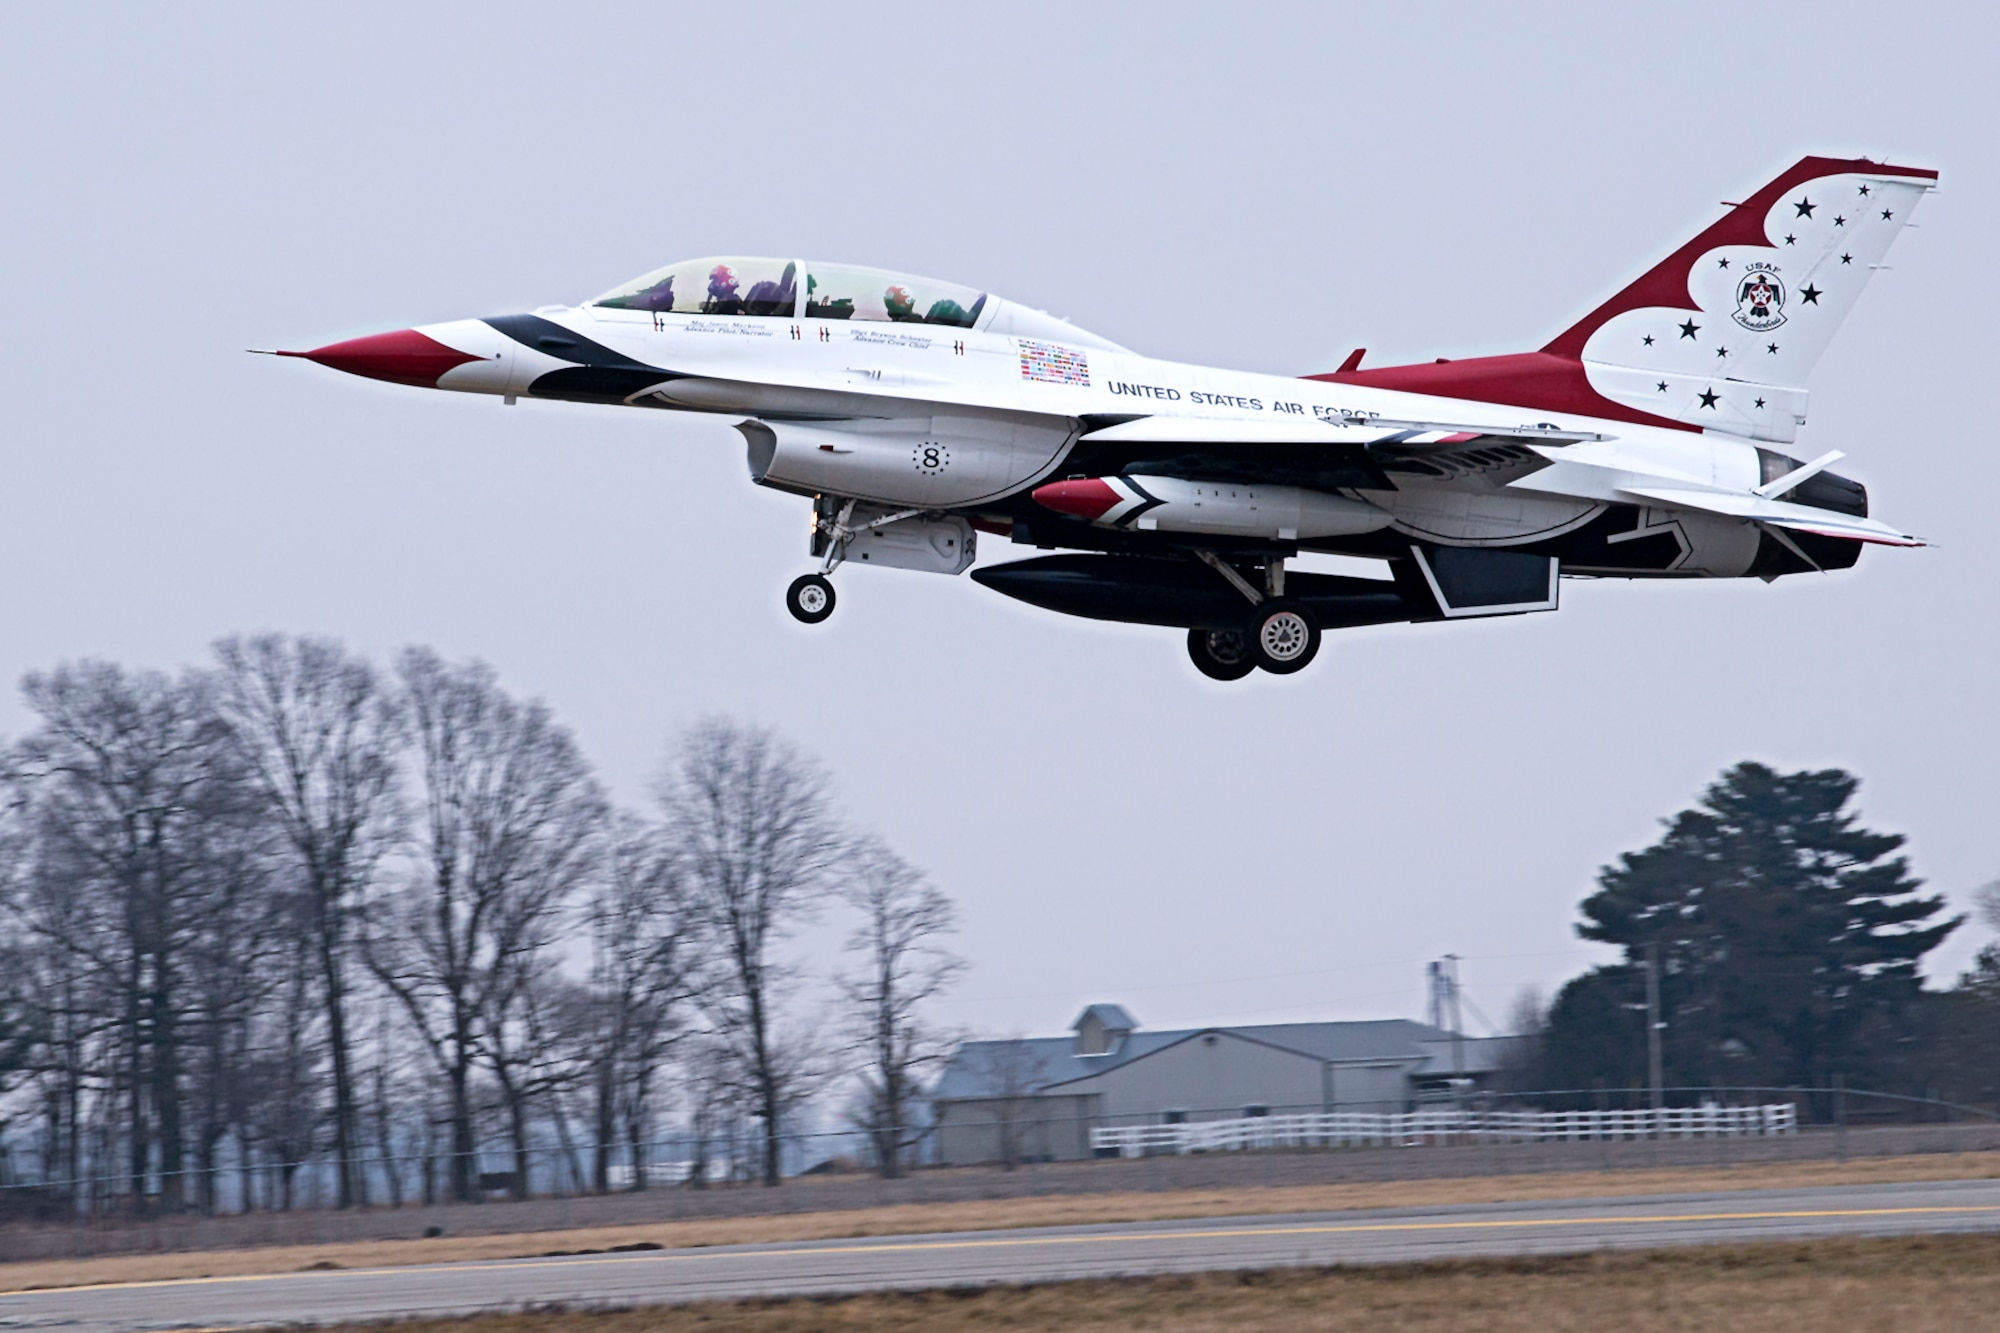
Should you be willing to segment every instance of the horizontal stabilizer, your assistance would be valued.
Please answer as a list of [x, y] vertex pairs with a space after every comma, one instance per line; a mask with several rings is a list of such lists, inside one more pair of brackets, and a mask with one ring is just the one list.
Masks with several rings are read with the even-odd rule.
[[1751, 495], [1679, 488], [1622, 486], [1620, 491], [1634, 498], [1658, 504], [1725, 515], [1773, 527], [1862, 542], [1907, 547], [1927, 545], [1923, 540], [1900, 532], [1874, 520]]

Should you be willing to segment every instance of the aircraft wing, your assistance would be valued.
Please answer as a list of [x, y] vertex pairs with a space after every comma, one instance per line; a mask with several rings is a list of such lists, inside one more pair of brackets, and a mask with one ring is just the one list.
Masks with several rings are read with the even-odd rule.
[[1344, 416], [1260, 420], [1148, 417], [1087, 419], [1078, 443], [1085, 459], [1118, 460], [1113, 466], [1148, 469], [1158, 474], [1288, 483], [1321, 488], [1395, 489], [1390, 473], [1451, 476], [1522, 464], [1541, 465], [1534, 449], [1607, 439], [1601, 434], [1534, 425], [1507, 428], [1459, 423]]
[[1506, 428], [1470, 424], [1387, 419], [1373, 416], [1347, 416], [1338, 418], [1300, 417], [1262, 421], [1173, 417], [1139, 417], [1108, 421], [1088, 421], [1081, 441], [1111, 443], [1214, 444], [1329, 443], [1360, 444], [1366, 446], [1402, 445], [1414, 447], [1459, 445], [1477, 440], [1542, 445], [1604, 440], [1606, 435], [1535, 425]]

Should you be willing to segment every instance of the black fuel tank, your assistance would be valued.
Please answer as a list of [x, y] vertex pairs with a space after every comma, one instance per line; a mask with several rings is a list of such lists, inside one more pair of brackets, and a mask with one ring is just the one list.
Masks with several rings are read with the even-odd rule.
[[[1251, 603], [1216, 571], [1190, 558], [1078, 554], [1061, 554], [971, 570], [971, 577], [981, 585], [1044, 609], [1087, 618], [1187, 628], [1236, 628], [1247, 618]], [[1324, 630], [1410, 620], [1412, 609], [1392, 582], [1331, 575], [1291, 573], [1285, 579], [1286, 597], [1306, 603]]]

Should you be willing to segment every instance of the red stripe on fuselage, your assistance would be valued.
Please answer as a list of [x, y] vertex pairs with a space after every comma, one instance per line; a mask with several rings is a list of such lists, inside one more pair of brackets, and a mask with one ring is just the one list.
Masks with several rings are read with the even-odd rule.
[[1311, 380], [1580, 415], [1698, 432], [1702, 427], [1645, 412], [1603, 397], [1590, 383], [1582, 361], [1536, 352], [1304, 376]]

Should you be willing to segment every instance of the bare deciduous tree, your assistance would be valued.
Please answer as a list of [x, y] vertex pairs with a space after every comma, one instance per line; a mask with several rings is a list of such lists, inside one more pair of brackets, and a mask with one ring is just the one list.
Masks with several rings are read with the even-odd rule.
[[603, 798], [573, 737], [540, 702], [519, 703], [506, 694], [485, 664], [447, 665], [428, 649], [409, 649], [398, 660], [397, 671], [422, 778], [423, 817], [418, 838], [419, 878], [396, 898], [388, 929], [368, 932], [367, 955], [372, 970], [402, 1004], [450, 1092], [451, 1195], [465, 1201], [475, 1194], [475, 1144], [470, 1079], [476, 1061], [492, 1068], [506, 1101], [518, 1193], [528, 1185], [527, 1099], [532, 1093], [530, 1019], [566, 903], [592, 870], [605, 811]]
[[1980, 887], [1974, 894], [1975, 903], [1980, 920], [1990, 929], [2000, 931], [2000, 880], [1994, 880]]
[[733, 1127], [741, 1117], [739, 1092], [732, 1079], [730, 1053], [708, 1033], [697, 1033], [680, 1054], [679, 1066], [683, 1074], [690, 1156], [686, 1183], [694, 1189], [704, 1189], [715, 1175], [714, 1166], [722, 1166], [724, 1180], [735, 1174]]
[[712, 719], [691, 729], [655, 785], [668, 836], [681, 862], [690, 915], [700, 932], [710, 965], [700, 990], [703, 1007], [727, 1060], [726, 1066], [762, 1125], [762, 1178], [769, 1187], [781, 1183], [782, 1120], [809, 1089], [821, 1063], [809, 1042], [781, 1030], [777, 1009], [789, 979], [773, 948], [825, 894], [836, 841], [825, 780], [818, 767], [768, 731]]
[[202, 1212], [217, 1210], [222, 1144], [233, 1130], [243, 1142], [249, 1104], [259, 1091], [244, 1080], [259, 1011], [269, 1005], [278, 986], [286, 948], [282, 935], [296, 919], [296, 895], [284, 883], [277, 834], [229, 754], [214, 756], [215, 773], [193, 851], [204, 883], [197, 905], [199, 919], [186, 952], [191, 1008], [193, 1059], [189, 1062], [194, 1172]]
[[244, 1108], [245, 1132], [253, 1156], [262, 1158], [267, 1206], [289, 1211], [294, 1205], [298, 1171], [312, 1152], [322, 1121], [319, 1105], [319, 1074], [323, 1064], [325, 1010], [313, 985], [318, 963], [312, 911], [303, 894], [293, 894], [277, 987], [258, 1013], [249, 1058], [237, 1073], [237, 1087], [256, 1090]]
[[[42, 1179], [79, 1209], [217, 1207], [256, 1207], [356, 1203], [385, 1181], [389, 1200], [478, 1197], [479, 1151], [507, 1142], [515, 1192], [527, 1191], [532, 1144], [558, 1144], [557, 1187], [608, 1189], [628, 1153], [635, 1188], [647, 1184], [649, 1138], [669, 1109], [692, 1116], [696, 1184], [723, 1161], [730, 1176], [778, 1183], [789, 1123], [840, 1055], [835, 1012], [801, 1022], [793, 1007], [803, 975], [782, 942], [838, 886], [863, 910], [844, 993], [868, 1070], [866, 1123], [886, 1173], [908, 1161], [919, 1075], [940, 1045], [918, 1018], [958, 966], [938, 944], [951, 925], [951, 904], [880, 844], [860, 844], [846, 877], [822, 771], [768, 732], [716, 721], [691, 730], [656, 785], [663, 820], [612, 819], [577, 745], [541, 705], [508, 698], [487, 668], [406, 652], [393, 682], [328, 640], [267, 637], [218, 643], [214, 668], [176, 678], [87, 663], [27, 680], [42, 726], [23, 743], [0, 746], [0, 1128], [26, 1129]], [[588, 927], [591, 951], [564, 947], [565, 927]], [[406, 778], [424, 799], [409, 813], [399, 800]], [[392, 1160], [414, 1151], [419, 1175]]]
[[657, 1070], [679, 1032], [678, 1009], [687, 992], [693, 960], [689, 922], [676, 865], [654, 830], [629, 815], [615, 819], [604, 871], [585, 911], [593, 943], [591, 982], [596, 1013], [591, 1052], [596, 1143], [592, 1172], [593, 1187], [601, 1193], [609, 1188], [611, 1157], [621, 1135], [628, 1144], [635, 1190], [647, 1187], [645, 1155]]
[[984, 1043], [980, 1052], [979, 1070], [991, 1110], [996, 1140], [996, 1156], [1003, 1169], [1011, 1172], [1021, 1160], [1025, 1123], [1035, 1114], [1034, 1095], [1046, 1084], [1046, 1075], [1036, 1051], [1024, 1038], [1016, 1037]]
[[349, 1021], [351, 945], [356, 916], [373, 885], [378, 862], [393, 840], [397, 826], [402, 717], [396, 701], [372, 666], [329, 639], [269, 637], [228, 638], [214, 646], [219, 666], [209, 677], [212, 705], [290, 847], [301, 883], [324, 1014], [327, 1051], [332, 1064], [334, 1142], [340, 1207], [364, 1202], [365, 1176], [358, 1161], [362, 1136]]
[[[15, 1077], [28, 1068], [39, 1036], [29, 992], [34, 972], [29, 948], [10, 931], [0, 935], [0, 1097], [12, 1088]], [[0, 922], [16, 921], [21, 880], [27, 865], [29, 844], [20, 827], [20, 806], [12, 780], [13, 748], [0, 740]]]
[[143, 1208], [147, 1182], [157, 1165], [161, 1207], [178, 1211], [185, 1192], [185, 1052], [190, 1005], [186, 953], [204, 915], [196, 903], [205, 882], [197, 845], [214, 784], [215, 734], [187, 689], [157, 673], [129, 673], [110, 663], [86, 662], [27, 677], [23, 691], [43, 725], [23, 746], [41, 842], [45, 928], [63, 932], [51, 943], [84, 957], [115, 1004], [121, 1083], [126, 1100], [125, 1143], [133, 1206]]
[[857, 970], [838, 979], [848, 1022], [862, 1060], [861, 1128], [867, 1134], [882, 1177], [900, 1176], [906, 1157], [918, 1142], [913, 1121], [923, 1071], [946, 1060], [953, 1039], [925, 1022], [918, 1010], [950, 985], [965, 966], [941, 941], [956, 929], [956, 909], [951, 900], [905, 860], [876, 839], [858, 842], [847, 855], [850, 866], [841, 894], [863, 917], [845, 946], [860, 961]]

